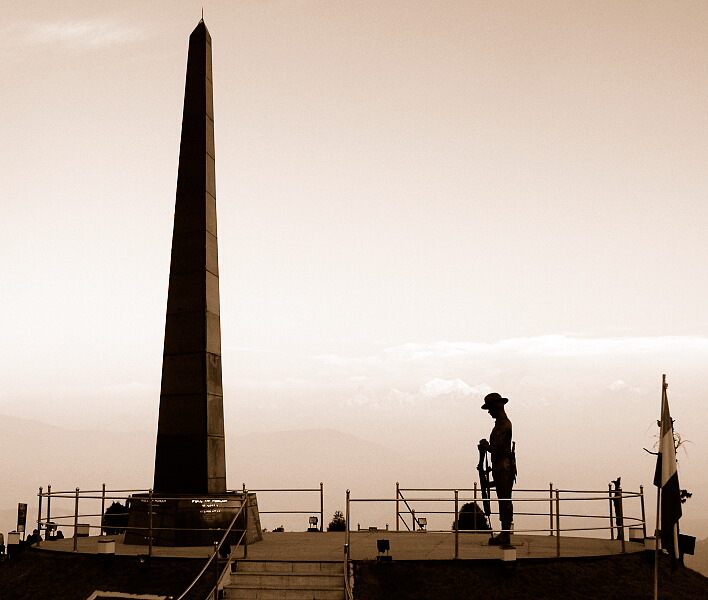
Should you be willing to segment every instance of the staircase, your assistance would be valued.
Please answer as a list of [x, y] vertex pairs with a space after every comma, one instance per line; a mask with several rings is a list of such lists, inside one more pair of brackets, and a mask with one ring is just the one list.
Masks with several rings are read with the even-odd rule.
[[343, 562], [307, 561], [281, 561], [239, 560], [233, 562], [229, 582], [224, 587], [224, 598], [238, 600], [345, 600]]

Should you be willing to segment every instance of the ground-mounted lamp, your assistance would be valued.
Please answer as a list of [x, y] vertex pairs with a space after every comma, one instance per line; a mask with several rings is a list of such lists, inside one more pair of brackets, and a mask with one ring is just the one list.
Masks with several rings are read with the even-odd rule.
[[423, 517], [421, 517], [417, 519], [419, 526], [419, 531], [425, 532], [427, 527], [427, 518]]
[[502, 552], [501, 561], [501, 572], [506, 576], [511, 576], [516, 571], [517, 565], [517, 557], [516, 548], [512, 545], [508, 544], [500, 546]]
[[8, 533], [7, 538], [7, 545], [6, 550], [8, 558], [13, 558], [20, 550], [20, 532], [14, 531]]
[[501, 545], [502, 553], [502, 561], [508, 563], [515, 562], [517, 557], [516, 548], [511, 545]]
[[376, 559], [379, 562], [388, 562], [392, 561], [392, 557], [388, 554], [390, 549], [390, 540], [386, 539], [377, 539], [377, 547], [378, 555]]
[[318, 524], [318, 517], [316, 516], [310, 516], [309, 519], [309, 526], [307, 530], [309, 532], [318, 532], [319, 530], [317, 526]]
[[98, 554], [105, 555], [114, 555], [116, 551], [116, 544], [114, 539], [110, 538], [102, 538], [98, 540]]
[[46, 540], [56, 540], [57, 524], [54, 522], [50, 521], [45, 525], [46, 535], [45, 533]]

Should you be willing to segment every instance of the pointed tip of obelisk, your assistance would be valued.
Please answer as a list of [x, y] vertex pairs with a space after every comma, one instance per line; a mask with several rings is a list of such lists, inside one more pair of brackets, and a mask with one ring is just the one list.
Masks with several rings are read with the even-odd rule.
[[195, 28], [190, 35], [190, 37], [201, 34], [204, 35], [210, 40], [210, 34], [202, 16], [202, 17]]

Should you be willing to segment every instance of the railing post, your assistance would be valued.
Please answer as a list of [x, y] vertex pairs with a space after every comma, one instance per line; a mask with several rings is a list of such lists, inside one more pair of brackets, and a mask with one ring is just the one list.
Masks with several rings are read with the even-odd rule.
[[247, 536], [249, 522], [248, 505], [248, 498], [247, 493], [244, 497], [244, 515], [245, 531], [243, 539], [244, 547], [244, 559], [248, 559], [248, 534]]
[[41, 517], [43, 493], [43, 487], [40, 485], [38, 493], [38, 508], [37, 527], [38, 531], [41, 537]]
[[77, 487], [75, 491], [75, 499], [74, 522], [74, 533], [73, 548], [73, 552], [78, 552], [78, 539], [77, 535], [78, 529], [79, 502], [79, 488]]
[[152, 554], [153, 534], [153, 490], [151, 487], [148, 492], [149, 494], [149, 504], [148, 509], [149, 517], [148, 521], [149, 529], [149, 540], [148, 555], [150, 558]]
[[323, 530], [324, 518], [324, 511], [323, 488], [323, 482], [320, 482], [320, 532], [324, 531]]
[[556, 489], [555, 491], [556, 511], [556, 536], [557, 538], [556, 543], [556, 547], [557, 557], [561, 557], [560, 540], [560, 490]]
[[549, 530], [550, 536], [554, 536], [554, 519], [553, 515], [554, 511], [553, 505], [554, 495], [553, 484], [552, 481], [549, 485], [549, 513], [550, 525]]
[[642, 521], [643, 535], [643, 539], [647, 538], [646, 537], [646, 519], [644, 499], [644, 494], [643, 487], [644, 486], [640, 485], [640, 497], [641, 509]]
[[618, 508], [617, 513], [618, 535], [621, 540], [621, 551], [623, 554], [626, 552], [625, 541], [625, 535], [623, 513], [623, 493], [621, 488], [618, 488]]
[[349, 528], [350, 512], [349, 503], [350, 491], [346, 489], [345, 518], [345, 533], [344, 556], [344, 574], [345, 594], [346, 600], [350, 600], [351, 598], [350, 594], [349, 567], [350, 550], [349, 549], [350, 540], [349, 535]]
[[345, 559], [347, 567], [348, 567], [350, 556], [350, 492], [348, 488], [346, 491], [346, 496], [345, 509], [346, 513], [345, 522]]
[[415, 509], [411, 509], [412, 521], [412, 531], [416, 532], [416, 522]]
[[396, 482], [396, 498], [395, 502], [396, 518], [396, 531], [399, 531], [399, 522], [400, 516], [399, 499], [400, 493], [399, 482]]
[[608, 484], [609, 511], [611, 541], [614, 540], [614, 525], [613, 512], [612, 485]]
[[473, 488], [473, 496], [475, 503], [477, 500], [478, 493], [477, 488], [477, 483], [475, 480]]
[[[47, 502], [46, 517], [46, 521], [45, 532], [50, 530], [46, 528], [50, 526], [48, 525], [51, 521], [51, 483], [47, 487]], [[41, 528], [40, 530], [40, 536], [41, 534]], [[46, 533], [45, 538], [46, 540]]]
[[105, 511], [106, 489], [106, 485], [104, 482], [102, 485], [101, 509], [101, 522], [100, 535], [105, 535], [104, 524]]
[[219, 578], [218, 555], [218, 550], [219, 542], [215, 541], [214, 544], [214, 555], [213, 559], [215, 564], [215, 582], [213, 599], [218, 600], [218, 590]]
[[454, 558], [457, 559], [459, 558], [459, 501], [458, 490], [454, 490], [455, 498], [455, 516], [454, 523], [455, 547], [455, 554]]

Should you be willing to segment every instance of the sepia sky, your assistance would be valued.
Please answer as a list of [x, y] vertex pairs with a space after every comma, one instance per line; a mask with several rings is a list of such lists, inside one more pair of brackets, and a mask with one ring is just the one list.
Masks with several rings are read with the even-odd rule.
[[[600, 453], [606, 462], [594, 466], [608, 477], [632, 472], [631, 485], [651, 484], [652, 464], [640, 447], [652, 445], [659, 413], [661, 374], [668, 373], [673, 416], [691, 445], [681, 457], [685, 487], [705, 487], [708, 333], [706, 226], [708, 222], [708, 55], [705, 50], [708, 4], [702, 1], [333, 1], [207, 2], [204, 17], [213, 39], [222, 334], [227, 431], [243, 432], [324, 426], [382, 439], [413, 453], [470, 452], [492, 423], [479, 409], [480, 398], [493, 389], [509, 396], [516, 439], [539, 456], [549, 450], [570, 474], [573, 462]], [[0, 32], [0, 139], [0, 294], [0, 412], [78, 428], [151, 429], [156, 422], [187, 42], [200, 17], [201, 3], [141, 1], [115, 3], [38, 1], [4, 6]]]

